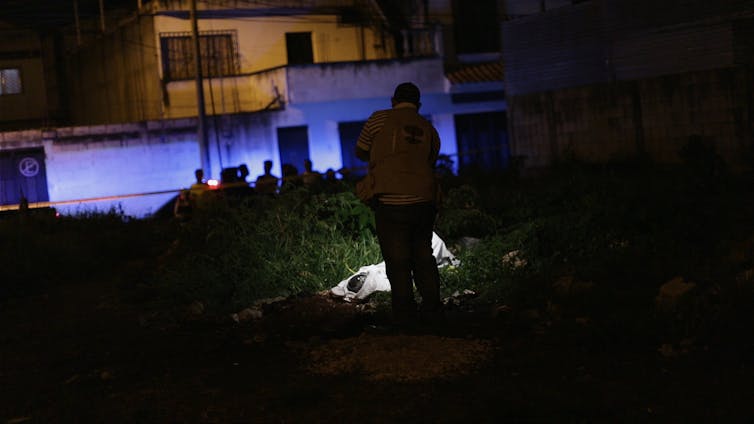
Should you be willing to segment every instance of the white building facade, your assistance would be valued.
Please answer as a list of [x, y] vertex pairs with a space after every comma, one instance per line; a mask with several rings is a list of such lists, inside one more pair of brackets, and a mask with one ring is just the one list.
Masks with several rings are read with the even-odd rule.
[[[221, 169], [246, 164], [253, 178], [262, 172], [262, 162], [273, 160], [273, 173], [281, 175], [281, 165], [288, 162], [303, 171], [303, 159], [310, 159], [318, 171], [358, 168], [353, 151], [360, 127], [373, 111], [389, 107], [394, 86], [410, 80], [422, 89], [422, 113], [436, 125], [442, 140], [441, 153], [457, 159], [468, 146], [458, 140], [457, 125], [475, 128], [478, 116], [484, 125], [504, 119], [505, 103], [502, 94], [502, 75], [487, 76], [475, 79], [475, 73], [447, 72], [442, 54], [442, 33], [432, 24], [412, 29], [413, 36], [399, 44], [385, 28], [377, 9], [364, 9], [369, 2], [339, 2], [306, 8], [274, 8], [200, 7], [196, 13], [202, 63], [206, 137], [199, 136], [197, 105], [198, 93], [191, 44], [192, 20], [186, 2], [163, 1], [147, 3], [139, 13], [110, 32], [71, 51], [66, 69], [71, 81], [69, 104], [72, 125], [48, 125], [40, 128], [0, 132], [0, 191], [4, 208], [12, 208], [22, 194], [31, 202], [48, 203], [65, 212], [118, 207], [127, 215], [142, 217], [150, 215], [193, 181], [193, 170], [205, 166], [207, 177], [219, 178]], [[29, 178], [20, 170], [36, 160], [38, 173]], [[370, 19], [352, 18], [360, 12]]]

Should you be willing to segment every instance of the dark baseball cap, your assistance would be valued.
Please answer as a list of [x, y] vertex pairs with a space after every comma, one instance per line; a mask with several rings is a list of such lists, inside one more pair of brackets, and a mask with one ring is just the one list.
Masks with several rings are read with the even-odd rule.
[[420, 101], [420, 91], [417, 86], [410, 82], [406, 82], [399, 84], [396, 88], [393, 96], [393, 100], [398, 103], [401, 102], [409, 102], [418, 105]]

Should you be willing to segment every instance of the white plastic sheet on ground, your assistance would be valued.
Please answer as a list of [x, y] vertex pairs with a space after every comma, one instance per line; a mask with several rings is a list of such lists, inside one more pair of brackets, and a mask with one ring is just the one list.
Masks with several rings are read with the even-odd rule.
[[[332, 294], [338, 296], [343, 297], [345, 301], [359, 300], [364, 299], [376, 291], [390, 291], [390, 284], [385, 271], [385, 262], [363, 266], [358, 269], [356, 273], [343, 280], [336, 286], [331, 289]], [[447, 248], [443, 240], [435, 233], [433, 233], [432, 244], [433, 254], [436, 260], [438, 267], [449, 265], [457, 266], [459, 261]], [[348, 284], [351, 279], [359, 275], [363, 273], [364, 277], [363, 285], [356, 292], [349, 290]]]

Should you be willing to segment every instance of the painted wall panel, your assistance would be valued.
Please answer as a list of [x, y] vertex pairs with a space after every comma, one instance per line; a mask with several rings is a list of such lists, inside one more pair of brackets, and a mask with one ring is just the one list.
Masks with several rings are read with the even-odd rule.
[[568, 156], [591, 162], [604, 162], [614, 159], [630, 158], [643, 151], [653, 160], [663, 163], [677, 163], [681, 161], [679, 150], [694, 136], [701, 137], [712, 146], [732, 170], [751, 169], [750, 155], [754, 148], [754, 130], [747, 114], [751, 109], [750, 88], [754, 84], [751, 74], [744, 69], [735, 68], [693, 72], [674, 75], [572, 88], [542, 93], [534, 93], [511, 98], [510, 119], [515, 126], [512, 143], [512, 155], [526, 157], [525, 166], [534, 168], [544, 167]]
[[509, 94], [519, 94], [587, 84], [593, 82], [607, 82], [610, 77], [608, 65], [608, 49], [598, 9], [588, 2], [587, 4], [555, 9], [549, 12], [506, 22], [503, 27], [503, 61], [505, 65], [505, 85]]
[[733, 41], [731, 23], [721, 23], [710, 26], [690, 25], [683, 28], [675, 28], [671, 30], [654, 30], [635, 33], [628, 37], [616, 40], [613, 46], [612, 60], [615, 78], [622, 80], [636, 79], [668, 74], [719, 68], [733, 65]]
[[586, 2], [508, 21], [503, 24], [503, 54], [506, 70], [506, 84], [509, 94], [515, 95], [610, 81], [642, 78], [673, 73], [728, 67], [735, 61], [734, 51], [747, 51], [734, 43], [749, 37], [734, 37], [732, 23], [740, 13], [752, 12], [752, 3], [741, 0], [727, 0], [720, 3], [697, 0], [686, 2], [670, 2], [614, 0]]
[[162, 118], [163, 92], [158, 73], [159, 63], [153, 33], [153, 21], [151, 16], [141, 16], [129, 25], [121, 27], [94, 43], [87, 44], [67, 58], [70, 96], [65, 100], [69, 104], [72, 122], [78, 125], [88, 124], [119, 123]]
[[[169, 141], [134, 139], [120, 141], [80, 142], [68, 143], [64, 141], [52, 143], [51, 149], [47, 150], [50, 201], [63, 201], [110, 196], [127, 195], [167, 190], [175, 190], [191, 185], [193, 178], [193, 170], [198, 167], [199, 152], [195, 139], [179, 139]], [[80, 204], [82, 208], [95, 207], [108, 209], [116, 204], [122, 204], [127, 214], [141, 216], [155, 211], [167, 195], [120, 199], [103, 202]], [[78, 204], [66, 206], [67, 211], [79, 207]]]
[[20, 69], [22, 85], [22, 93], [16, 94], [0, 95], [0, 121], [40, 120], [47, 117], [47, 106], [46, 87], [41, 58], [19, 59], [6, 59], [0, 60], [0, 69]]
[[355, 99], [363, 99], [390, 96], [397, 84], [406, 81], [413, 81], [423, 93], [446, 92], [446, 82], [443, 69], [443, 62], [439, 59], [420, 59], [409, 61], [384, 61], [329, 64], [289, 67], [288, 74], [289, 99], [292, 104]]

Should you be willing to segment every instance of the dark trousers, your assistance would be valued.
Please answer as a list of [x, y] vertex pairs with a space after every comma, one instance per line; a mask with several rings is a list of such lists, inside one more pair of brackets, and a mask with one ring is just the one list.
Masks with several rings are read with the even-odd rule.
[[412, 205], [392, 205], [378, 204], [375, 209], [375, 217], [378, 237], [382, 254], [386, 267], [386, 273], [391, 285], [391, 292], [393, 319], [398, 323], [407, 323], [416, 316], [417, 309], [413, 291], [414, 283], [422, 299], [420, 311], [429, 315], [440, 313], [442, 307], [439, 291], [439, 274], [436, 262], [432, 252], [432, 236], [436, 210], [430, 202]]

